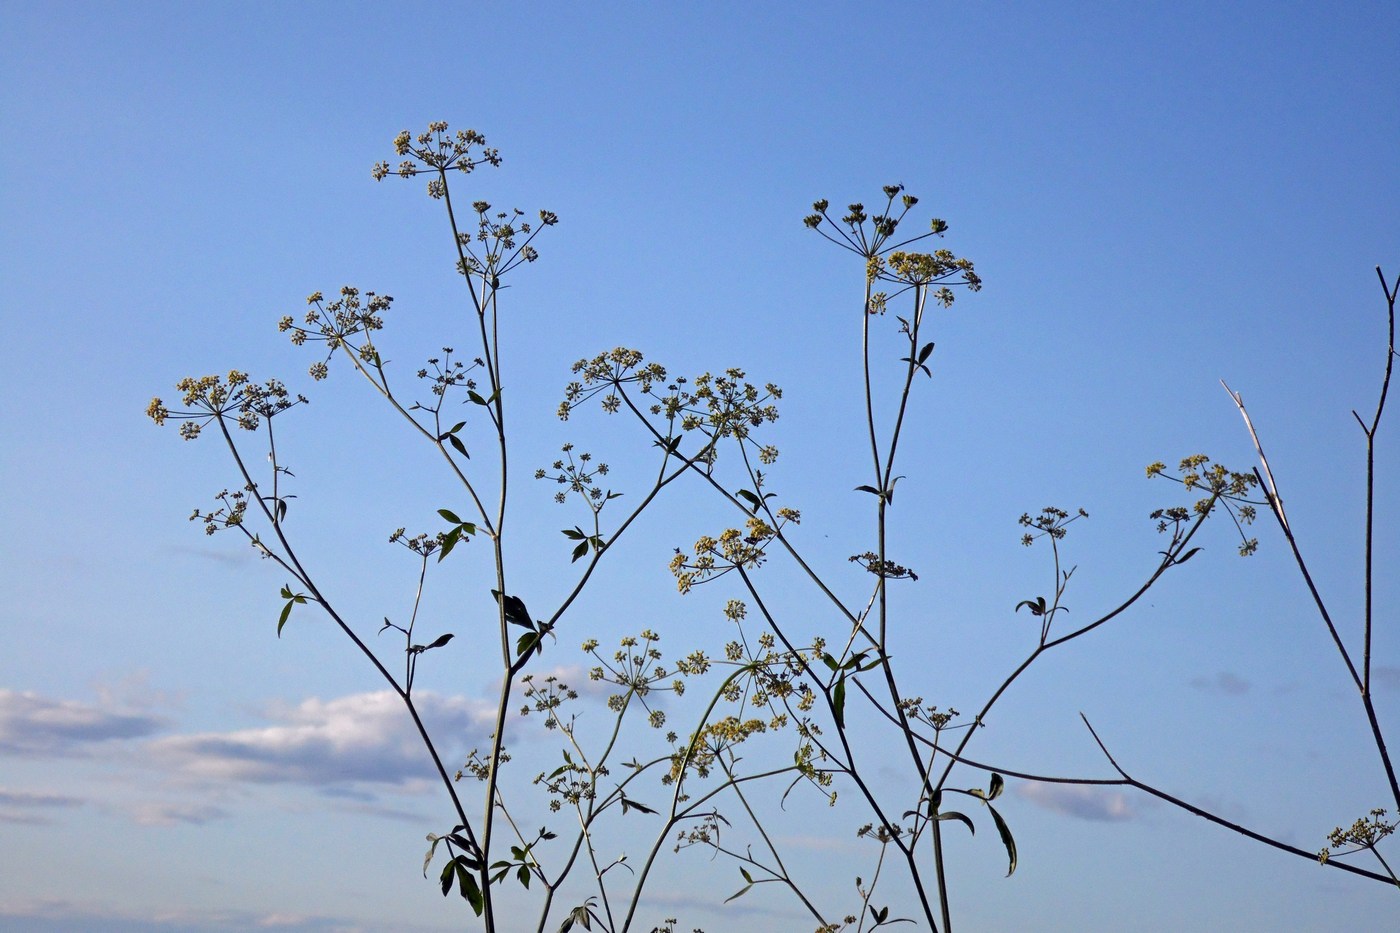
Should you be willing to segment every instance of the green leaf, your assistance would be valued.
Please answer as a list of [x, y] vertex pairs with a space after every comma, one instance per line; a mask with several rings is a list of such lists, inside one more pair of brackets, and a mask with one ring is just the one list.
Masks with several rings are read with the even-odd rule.
[[838, 678], [833, 691], [832, 703], [834, 716], [836, 724], [839, 729], [844, 729], [844, 707], [846, 694], [845, 685], [845, 675], [843, 671]]
[[865, 484], [855, 487], [855, 491], [861, 491], [870, 493], [879, 496], [881, 493], [879, 489]]
[[762, 506], [762, 500], [756, 495], [748, 490], [738, 490], [736, 494], [741, 499], [750, 504], [752, 511], [756, 511]]
[[992, 775], [986, 800], [993, 800], [1000, 796], [1004, 789], [1005, 782], [1000, 774], [994, 772]]
[[445, 864], [440, 876], [440, 885], [444, 898], [448, 895], [452, 887], [453, 882], [455, 878], [456, 864], [454, 861], [450, 861]]
[[286, 584], [281, 589], [280, 594], [283, 598], [290, 599], [292, 598], [294, 594]]
[[1199, 547], [1195, 547], [1180, 557], [1176, 558], [1175, 563], [1179, 564], [1184, 563], [1203, 549]]
[[591, 914], [588, 903], [587, 902], [572, 909], [559, 928], [559, 933], [568, 933], [576, 922], [587, 930], [591, 930]]
[[452, 435], [457, 433], [461, 428], [465, 426], [466, 422], [462, 421], [456, 424], [450, 429], [445, 433], [448, 435]]
[[586, 540], [579, 543], [574, 549], [572, 553], [572, 562], [575, 562], [587, 554], [589, 547], [589, 542]]
[[459, 525], [462, 524], [462, 520], [453, 512], [447, 509], [440, 509], [436, 511], [441, 517], [455, 525]]
[[283, 627], [287, 622], [295, 601], [294, 599], [288, 601], [281, 612], [277, 628], [277, 637], [280, 638]]
[[426, 837], [431, 844], [425, 856], [423, 866], [423, 874], [426, 879], [427, 870], [434, 856], [437, 845], [444, 838], [433, 833], [429, 833]]
[[474, 403], [485, 407], [488, 403], [487, 400], [474, 390], [469, 390], [468, 393], [469, 400]]
[[752, 883], [746, 885], [731, 896], [727, 897], [723, 903], [728, 903], [740, 897], [749, 891], [753, 887]]
[[[872, 660], [858, 667], [857, 668], [857, 672], [865, 672], [873, 669], [881, 664], [884, 656], [878, 655]], [[865, 654], [862, 651], [862, 656]]]
[[492, 589], [492, 594], [503, 607], [506, 621], [513, 624], [532, 629], [534, 626], [524, 603], [519, 597], [508, 595], [502, 595], [499, 591]]
[[[480, 859], [465, 855], [458, 855], [456, 858], [470, 871], [477, 871], [482, 867], [482, 863]], [[446, 838], [463, 850], [468, 850], [474, 848], [473, 844], [458, 832], [454, 832]]]
[[532, 631], [521, 635], [517, 642], [517, 658], [524, 658], [540, 648], [540, 634]]
[[1016, 844], [1009, 828], [997, 810], [989, 805], [988, 806], [1008, 855], [1009, 865], [1007, 877], [1014, 873], [1017, 866], [1017, 849]]
[[934, 342], [930, 342], [922, 348], [919, 354], [917, 362], [921, 364], [925, 363], [933, 351], [935, 346]]
[[624, 815], [630, 809], [635, 809], [641, 812], [654, 815], [657, 811], [649, 807], [623, 796], [620, 800]]
[[423, 650], [430, 650], [444, 646], [454, 637], [454, 633], [448, 633], [440, 636], [428, 645], [424, 646]]
[[969, 817], [962, 813], [957, 811], [949, 811], [942, 813], [938, 813], [935, 818], [939, 821], [956, 820], [966, 825], [975, 836], [975, 826]]
[[448, 533], [443, 542], [438, 558], [439, 563], [444, 560], [457, 544], [461, 536], [462, 530], [460, 525]]
[[475, 914], [480, 917], [484, 908], [484, 897], [473, 874], [460, 861], [455, 862], [460, 895], [470, 903]]
[[833, 672], [838, 670], [838, 664], [834, 657], [828, 653], [823, 653], [822, 660]]
[[857, 668], [863, 663], [865, 658], [869, 652], [867, 651], [862, 651], [850, 657], [841, 667], [841, 670], [846, 671]]
[[581, 529], [576, 526], [574, 529], [562, 529], [561, 533], [571, 540], [584, 540], [587, 536]]
[[447, 440], [453, 447], [453, 448], [465, 458], [470, 460], [470, 455], [461, 439], [454, 435], [448, 435]]

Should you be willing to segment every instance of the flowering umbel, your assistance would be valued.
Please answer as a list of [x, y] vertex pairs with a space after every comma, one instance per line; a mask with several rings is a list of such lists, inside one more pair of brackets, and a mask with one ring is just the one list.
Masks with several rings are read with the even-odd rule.
[[184, 378], [175, 386], [183, 395], [184, 410], [170, 410], [161, 398], [153, 398], [146, 410], [147, 415], [159, 426], [167, 420], [181, 420], [180, 433], [186, 441], [198, 437], [204, 427], [216, 420], [221, 423], [231, 417], [241, 429], [255, 430], [263, 419], [268, 419], [298, 404], [306, 403], [307, 399], [300, 395], [292, 396], [280, 380], [270, 379], [263, 383], [252, 382], [246, 373], [232, 369], [225, 377], [214, 375]]

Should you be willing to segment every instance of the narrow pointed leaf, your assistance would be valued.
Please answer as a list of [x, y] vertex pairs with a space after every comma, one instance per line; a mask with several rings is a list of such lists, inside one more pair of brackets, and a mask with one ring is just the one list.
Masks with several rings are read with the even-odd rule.
[[1017, 849], [1015, 841], [1007, 824], [996, 809], [988, 805], [990, 811], [1007, 852], [1009, 861], [1008, 877], [1013, 874], [1017, 866]]
[[443, 561], [455, 547], [461, 535], [461, 529], [460, 526], [447, 535], [444, 540], [438, 555], [438, 562]]
[[745, 886], [735, 893], [725, 899], [724, 903], [728, 903], [740, 897], [749, 891], [754, 886], [751, 884], [746, 884]]
[[957, 811], [949, 811], [935, 815], [938, 821], [956, 820], [967, 826], [971, 833], [975, 834], [975, 826], [972, 820], [966, 815]]
[[440, 885], [444, 898], [448, 895], [455, 879], [456, 863], [450, 860], [444, 867], [440, 875]]
[[473, 874], [469, 871], [459, 862], [457, 866], [457, 876], [459, 884], [460, 895], [469, 902], [475, 914], [480, 917], [484, 908], [484, 899], [481, 891]]
[[625, 797], [619, 799], [625, 814], [629, 809], [635, 809], [641, 812], [654, 815], [657, 811], [647, 806]]
[[425, 878], [439, 841], [443, 838], [433, 833], [429, 833], [426, 838], [432, 843], [425, 856], [423, 866], [423, 873]]

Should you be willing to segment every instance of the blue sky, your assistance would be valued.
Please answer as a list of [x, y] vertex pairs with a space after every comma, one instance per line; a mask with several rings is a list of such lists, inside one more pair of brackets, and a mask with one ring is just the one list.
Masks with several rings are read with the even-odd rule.
[[[1018, 515], [1051, 503], [1092, 513], [1070, 536], [1074, 618], [1115, 605], [1161, 546], [1144, 516], [1173, 496], [1142, 467], [1201, 451], [1242, 469], [1255, 461], [1222, 377], [1248, 401], [1319, 583], [1352, 644], [1358, 639], [1362, 438], [1349, 412], [1373, 407], [1384, 360], [1384, 307], [1373, 266], [1400, 273], [1395, 4], [1206, 4], [276, 4], [5, 4], [1, 7], [4, 149], [5, 412], [0, 700], [0, 931], [461, 930], [464, 907], [421, 879], [422, 837], [448, 817], [388, 696], [326, 626], [302, 617], [275, 639], [279, 576], [229, 537], [206, 538], [184, 518], [233, 479], [221, 450], [155, 429], [141, 412], [182, 376], [244, 368], [312, 395], [288, 436], [306, 552], [368, 627], [410, 599], [414, 568], [382, 542], [396, 526], [426, 526], [452, 491], [348, 372], [310, 389], [308, 357], [275, 331], [307, 293], [352, 283], [397, 297], [387, 342], [407, 362], [465, 337], [442, 217], [417, 184], [369, 179], [397, 131], [441, 119], [485, 133], [506, 164], [466, 179], [469, 197], [560, 214], [511, 297], [506, 331], [517, 436], [517, 580], [539, 605], [560, 594], [569, 556], [557, 528], [576, 523], [527, 479], [570, 439], [618, 466], [620, 484], [648, 445], [620, 422], [552, 416], [573, 360], [622, 344], [684, 373], [739, 366], [786, 389], [773, 486], [804, 511], [803, 539], [819, 567], [855, 590], [845, 557], [869, 546], [857, 407], [860, 268], [800, 225], [813, 199], [873, 202], [882, 184], [902, 183], [951, 228], [946, 245], [975, 260], [986, 287], [937, 317], [934, 376], [913, 409], [896, 540], [922, 578], [905, 596], [904, 657], [928, 700], [968, 710], [1021, 658], [1032, 635], [1014, 603], [1045, 588], [1045, 554], [1019, 547]], [[1270, 523], [1260, 522], [1261, 554], [1241, 562], [1224, 527], [1138, 610], [1037, 664], [1000, 706], [976, 748], [980, 758], [1038, 772], [1108, 776], [1076, 713], [1085, 712], [1134, 775], [1309, 850], [1385, 796], [1357, 701]], [[1021, 844], [1021, 868], [1008, 880], [991, 828], [958, 843], [955, 904], [960, 929], [1054, 931], [1382, 929], [1397, 914], [1393, 891], [1263, 849], [1148, 799], [1013, 784], [1006, 810]], [[555, 655], [566, 666], [577, 641], [653, 626], [675, 650], [723, 646], [720, 587], [680, 599], [665, 568], [670, 553], [725, 517], [696, 488], [667, 500], [621, 549]], [[718, 914], [737, 872], [681, 856], [653, 905], [711, 930], [806, 929], [783, 898], [748, 897]], [[1389, 424], [1380, 435], [1376, 703], [1383, 723], [1400, 722], [1394, 468], [1399, 453]], [[425, 706], [459, 755], [481, 738], [495, 675], [461, 635], [424, 674]], [[857, 811], [798, 810], [781, 829], [812, 876], [848, 886]], [[478, 580], [444, 577], [429, 606], [447, 621], [489, 596]], [[801, 613], [809, 597], [780, 565], [767, 570], [778, 606]], [[527, 731], [522, 762], [550, 747]]]

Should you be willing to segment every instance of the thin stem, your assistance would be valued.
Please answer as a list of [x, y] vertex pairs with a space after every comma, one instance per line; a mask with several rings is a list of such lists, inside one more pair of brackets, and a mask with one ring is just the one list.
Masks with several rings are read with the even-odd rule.
[[[1375, 437], [1379, 427], [1387, 396], [1395, 355], [1395, 306], [1397, 293], [1400, 289], [1400, 277], [1394, 289], [1388, 286], [1382, 270], [1377, 266], [1376, 271], [1386, 297], [1388, 308], [1388, 328], [1386, 365], [1378, 402], [1369, 428], [1363, 427], [1366, 437], [1367, 462], [1366, 467], [1365, 567], [1364, 578], [1364, 622], [1363, 685], [1365, 692], [1369, 694], [1371, 681], [1371, 650], [1373, 611], [1372, 591], [1375, 455]], [[1400, 807], [1400, 797], [1396, 804]]]
[[[857, 769], [854, 752], [849, 743], [845, 728], [839, 726], [836, 730], [844, 756], [844, 763], [831, 754], [816, 736], [812, 735], [812, 741], [838, 763], [842, 772], [853, 782], [880, 823], [889, 833], [893, 842], [904, 857], [923, 911], [933, 933], [939, 933], [912, 847], [904, 843], [897, 824], [887, 817], [874, 794]], [[831, 687], [824, 685], [804, 654], [796, 651], [777, 624], [747, 573], [742, 567], [737, 567], [738, 572], [757, 608], [768, 626], [801, 661], [804, 672], [819, 684], [824, 699], [834, 722], [836, 713]], [[882, 665], [886, 670], [887, 677], [892, 677], [887, 661]], [[904, 728], [907, 740], [912, 731], [905, 723]], [[851, 678], [858, 688], [865, 690], [858, 680]], [[904, 712], [896, 705], [902, 722]], [[940, 897], [944, 891], [940, 879]], [[914, 756], [916, 761], [920, 760], [916, 750]]]
[[[775, 537], [808, 577], [853, 626], [863, 626], [862, 622], [826, 584], [779, 529]], [[703, 479], [727, 501], [747, 515], [750, 510], [699, 465], [699, 459], [702, 454], [698, 454], [687, 463], [687, 467]], [[663, 443], [667, 440], [651, 423], [621, 386], [617, 386], [617, 394], [654, 438]], [[867, 633], [874, 645], [874, 636]]]
[[1396, 886], [1400, 888], [1400, 880], [1380, 853], [1373, 845], [1369, 850], [1381, 864]]
[[[1218, 816], [1131, 777], [1115, 760], [1085, 717], [1081, 714], [1086, 726], [1112, 766], [1122, 777], [1126, 784], [1208, 821], [1224, 827], [1246, 837], [1285, 852], [1317, 862], [1317, 853], [1309, 852], [1274, 839]], [[1391, 879], [1386, 876], [1331, 859], [1325, 865], [1375, 880], [1389, 883]]]
[[801, 902], [811, 915], [824, 927], [827, 923], [824, 917], [792, 880], [775, 845], [750, 805], [739, 784], [735, 783], [735, 777], [728, 762], [721, 761], [721, 766], [727, 777], [733, 785], [732, 789], [774, 860], [779, 872], [769, 872], [786, 885]]
[[365, 644], [332, 606], [304, 568], [278, 522], [274, 521], [273, 513], [256, 493], [257, 486], [240, 454], [222, 415], [218, 415], [216, 419], [226, 443], [252, 497], [256, 498], [265, 517], [272, 526], [279, 543], [301, 581], [307, 586], [316, 601], [369, 661], [404, 703], [431, 758], [469, 840], [475, 846], [477, 841], [455, 787], [411, 698], [369, 647]]

